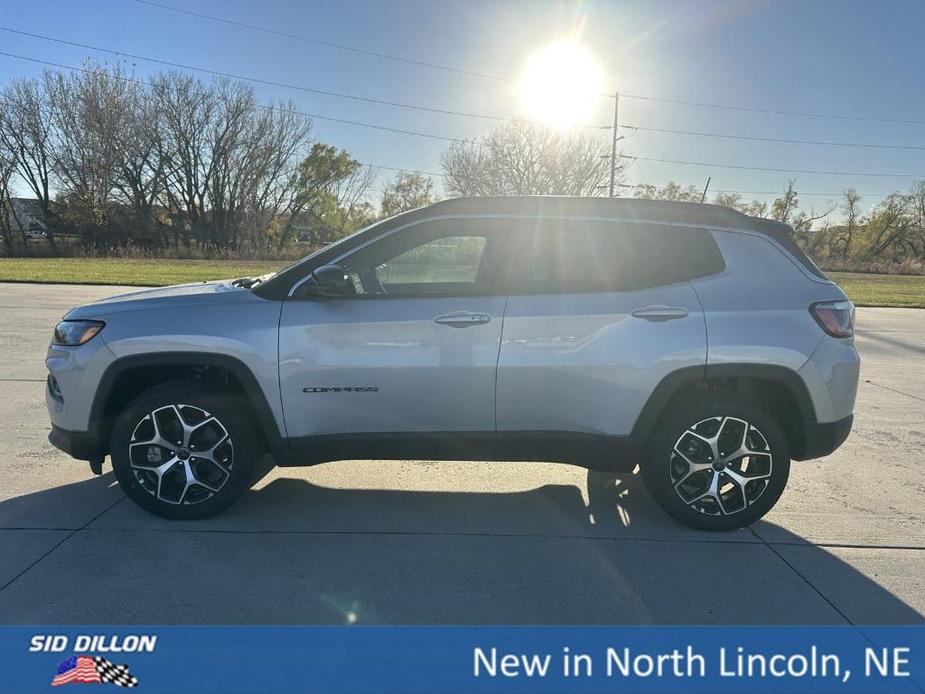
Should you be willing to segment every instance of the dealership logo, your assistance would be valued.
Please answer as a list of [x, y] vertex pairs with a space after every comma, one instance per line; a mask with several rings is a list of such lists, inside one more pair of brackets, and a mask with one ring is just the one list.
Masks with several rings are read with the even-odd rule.
[[68, 684], [112, 684], [122, 687], [136, 687], [139, 683], [138, 678], [133, 675], [126, 664], [116, 664], [101, 656], [75, 655], [59, 663], [51, 683], [52, 686], [60, 686]]
[[156, 647], [158, 636], [149, 634], [107, 635], [93, 635], [83, 634], [72, 637], [64, 634], [39, 634], [31, 637], [28, 650], [32, 653], [61, 653], [72, 650], [73, 655], [58, 663], [50, 684], [54, 687], [71, 684], [111, 684], [121, 687], [138, 687], [139, 681], [127, 665], [113, 662], [100, 653], [153, 653]]

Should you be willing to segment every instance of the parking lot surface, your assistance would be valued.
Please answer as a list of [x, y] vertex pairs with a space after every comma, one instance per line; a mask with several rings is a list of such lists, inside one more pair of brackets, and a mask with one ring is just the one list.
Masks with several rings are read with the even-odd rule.
[[828, 458], [794, 464], [785, 496], [765, 519], [748, 529], [720, 535], [680, 527], [657, 508], [635, 475], [607, 476], [560, 464], [355, 461], [274, 470], [225, 514], [202, 522], [170, 522], [146, 514], [121, 495], [107, 461], [101, 478], [47, 444], [43, 358], [52, 327], [68, 307], [124, 291], [117, 287], [0, 284], [0, 623], [86, 623], [565, 624], [904, 624], [925, 622], [925, 310], [859, 308], [857, 342], [863, 360], [854, 431], [844, 446]]

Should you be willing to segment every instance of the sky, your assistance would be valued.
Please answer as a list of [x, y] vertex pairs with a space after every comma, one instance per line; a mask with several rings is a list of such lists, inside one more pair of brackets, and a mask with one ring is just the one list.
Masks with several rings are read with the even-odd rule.
[[[856, 187], [867, 210], [891, 190], [905, 191], [925, 176], [925, 41], [925, 2], [823, 0], [653, 1], [429, 0], [156, 0], [162, 4], [378, 53], [506, 78], [492, 79], [386, 59], [178, 13], [130, 0], [0, 0], [0, 26], [126, 53], [273, 82], [454, 111], [513, 117], [522, 112], [517, 81], [531, 53], [563, 37], [577, 40], [591, 52], [603, 71], [606, 90], [621, 92], [619, 123], [644, 127], [756, 137], [921, 147], [917, 150], [847, 147], [743, 140], [621, 129], [623, 153], [635, 157], [703, 163], [686, 164], [626, 159], [625, 184], [676, 182], [701, 188], [711, 176], [710, 190], [748, 191], [742, 197], [771, 200], [794, 178], [804, 208], [826, 209], [847, 186]], [[491, 120], [372, 104], [280, 86], [254, 85], [261, 102], [292, 101], [298, 109], [315, 114], [453, 138], [475, 138], [492, 127]], [[435, 172], [449, 142], [318, 119], [314, 120], [313, 137], [343, 147], [363, 162], [394, 168]], [[0, 30], [0, 51], [76, 67], [86, 60], [112, 63], [120, 57]], [[0, 82], [39, 74], [45, 66], [0, 54]], [[840, 116], [812, 117], [677, 104], [639, 97]], [[140, 78], [166, 68], [137, 58], [123, 58]], [[612, 99], [601, 99], [593, 124], [612, 122]], [[782, 171], [722, 168], [722, 164]], [[846, 176], [794, 170], [864, 174]], [[383, 169], [380, 186], [394, 173]]]

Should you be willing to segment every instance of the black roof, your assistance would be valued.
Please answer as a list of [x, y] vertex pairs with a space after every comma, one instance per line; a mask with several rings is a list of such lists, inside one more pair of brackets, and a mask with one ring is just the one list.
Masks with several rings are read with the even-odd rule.
[[618, 217], [643, 221], [681, 222], [743, 228], [750, 228], [753, 221], [762, 221], [726, 207], [711, 204], [627, 198], [550, 196], [498, 196], [494, 197], [457, 198], [440, 201], [410, 213], [425, 212], [430, 216], [437, 214], [484, 214], [579, 217]]
[[[623, 198], [553, 196], [488, 196], [469, 198], [454, 198], [440, 201], [428, 206], [406, 212], [381, 222], [369, 231], [377, 235], [393, 227], [437, 216], [464, 215], [490, 215], [544, 217], [614, 217], [629, 220], [686, 224], [733, 228], [767, 235], [784, 247], [802, 264], [819, 277], [825, 277], [794, 242], [791, 226], [780, 222], [751, 216], [724, 206], [703, 203]], [[282, 298], [292, 281], [303, 275], [298, 264], [284, 271], [257, 289], [257, 293], [268, 298]], [[327, 254], [321, 250], [316, 259], [324, 263]], [[342, 246], [337, 249], [338, 254], [349, 250], [349, 246]], [[353, 243], [359, 243], [365, 240], [361, 234]]]

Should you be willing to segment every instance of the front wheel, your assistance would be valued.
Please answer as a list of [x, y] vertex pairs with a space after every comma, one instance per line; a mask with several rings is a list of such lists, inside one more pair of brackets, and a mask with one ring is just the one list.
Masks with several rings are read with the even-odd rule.
[[661, 506], [677, 520], [692, 527], [707, 530], [730, 530], [749, 525], [764, 516], [780, 498], [789, 477], [790, 457], [788, 442], [778, 423], [763, 410], [750, 402], [727, 396], [718, 395], [689, 402], [672, 410], [656, 429], [649, 441], [641, 471], [647, 487]]
[[144, 509], [156, 515], [173, 519], [197, 519], [215, 515], [229, 506], [248, 488], [254, 473], [256, 456], [255, 435], [247, 417], [227, 394], [204, 386], [169, 383], [142, 393], [119, 416], [112, 433], [110, 451], [115, 476], [126, 495]]

